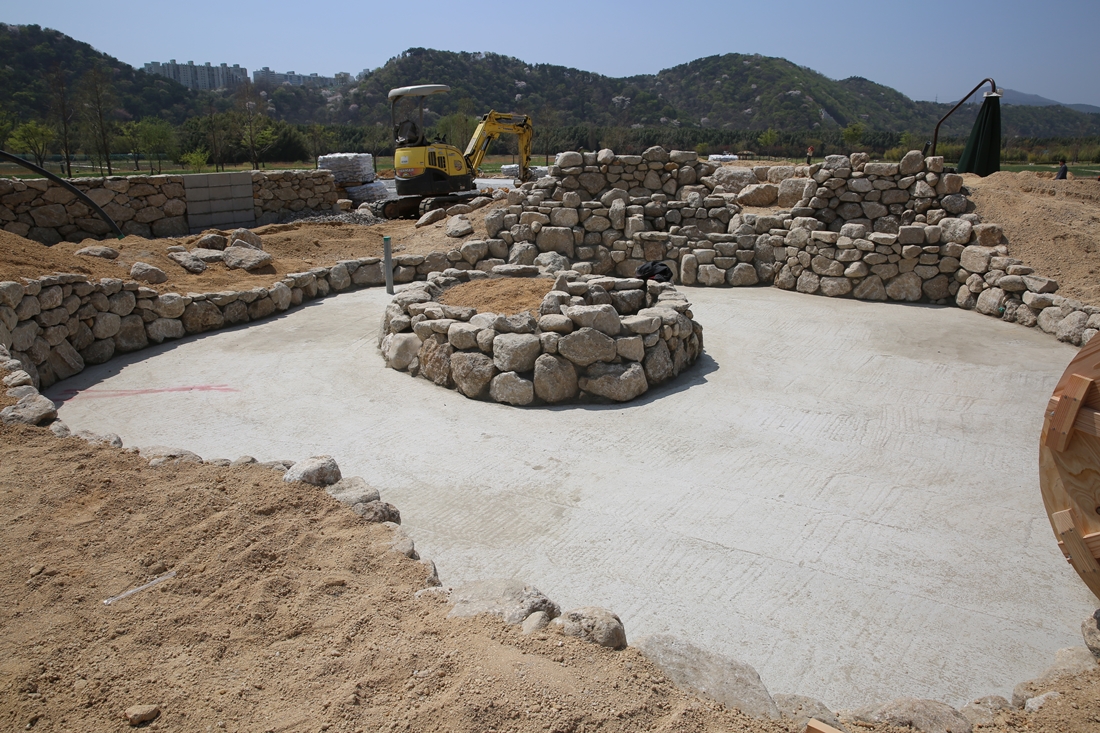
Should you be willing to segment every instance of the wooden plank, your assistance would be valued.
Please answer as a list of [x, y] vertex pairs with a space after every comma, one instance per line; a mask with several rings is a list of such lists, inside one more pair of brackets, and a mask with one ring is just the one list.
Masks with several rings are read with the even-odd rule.
[[1074, 373], [1068, 381], [1065, 392], [1060, 396], [1057, 406], [1051, 419], [1050, 427], [1046, 435], [1046, 445], [1056, 452], [1065, 451], [1074, 430], [1074, 424], [1079, 411], [1083, 405], [1085, 398], [1093, 384], [1093, 380]]
[[811, 718], [808, 722], [804, 733], [842, 733], [839, 730], [831, 726], [816, 719]]
[[1086, 546], [1083, 539], [1076, 526], [1072, 510], [1069, 509], [1053, 513], [1052, 518], [1056, 529], [1061, 538], [1075, 568], [1079, 573], [1084, 574], [1088, 573], [1100, 575], [1100, 565]]
[[[1073, 425], [1073, 430], [1083, 432], [1088, 435], [1096, 437], [1100, 437], [1100, 410], [1095, 409], [1088, 407], [1081, 407], [1078, 411], [1076, 418]], [[1049, 401], [1045, 417], [1052, 418], [1059, 402], [1059, 398], [1055, 397]]]
[[[1082, 539], [1089, 552], [1095, 557], [1100, 559], [1100, 532], [1083, 535]], [[1068, 551], [1066, 550], [1063, 542], [1059, 541], [1058, 543], [1064, 554], [1068, 555]]]

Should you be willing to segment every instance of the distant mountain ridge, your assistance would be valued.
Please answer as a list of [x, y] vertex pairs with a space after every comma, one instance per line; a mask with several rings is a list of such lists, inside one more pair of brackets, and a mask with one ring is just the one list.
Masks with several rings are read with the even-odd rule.
[[[1061, 106], [1088, 114], [1100, 114], [1100, 106], [1085, 104], [1069, 104], [1060, 102], [1037, 95], [1006, 88], [1002, 88], [1002, 97], [1001, 104], [1006, 105], [1031, 106], [1047, 107], [1052, 106]], [[980, 92], [970, 99], [970, 103], [980, 103], [984, 97]]]
[[[388, 89], [420, 83], [450, 84], [452, 92], [428, 99], [429, 122], [460, 111], [473, 116], [493, 109], [531, 114], [538, 127], [575, 127], [611, 129], [660, 129], [683, 128], [751, 134], [769, 129], [795, 136], [834, 135], [855, 122], [884, 139], [908, 131], [929, 139], [934, 125], [952, 105], [912, 100], [896, 90], [861, 77], [836, 80], [782, 58], [732, 53], [701, 58], [651, 74], [617, 78], [553, 64], [532, 64], [503, 54], [454, 52], [413, 47], [337, 91], [293, 87], [265, 88], [271, 117], [293, 124], [317, 123], [372, 128], [389, 126]], [[53, 29], [0, 24], [0, 111], [17, 122], [49, 118], [51, 69], [62, 67], [73, 85], [94, 64], [111, 70], [120, 120], [157, 116], [177, 124], [205, 113], [214, 105], [227, 110], [234, 104], [230, 93], [197, 92], [160, 77], [150, 75]], [[1067, 137], [1100, 136], [1100, 114], [1065, 106], [1041, 106], [1004, 99], [1003, 133], [1020, 137]], [[977, 110], [968, 104], [947, 120], [940, 137], [967, 135]]]

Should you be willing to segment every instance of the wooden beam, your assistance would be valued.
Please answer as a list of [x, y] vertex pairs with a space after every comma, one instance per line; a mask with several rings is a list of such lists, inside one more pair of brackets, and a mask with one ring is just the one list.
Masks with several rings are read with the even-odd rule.
[[1068, 509], [1051, 514], [1057, 533], [1059, 534], [1072, 563], [1080, 574], [1093, 573], [1100, 575], [1100, 566], [1077, 529], [1072, 510]]
[[831, 726], [816, 719], [810, 718], [805, 729], [805, 733], [842, 733], [839, 730]]
[[[1093, 436], [1100, 437], [1100, 410], [1095, 409], [1088, 407], [1081, 407], [1078, 411], [1076, 418], [1073, 425], [1073, 429]], [[1052, 418], [1060, 400], [1058, 397], [1053, 397], [1048, 403], [1046, 414], [1046, 418]]]
[[1046, 446], [1057, 453], [1065, 450], [1075, 428], [1074, 423], [1088, 393], [1093, 384], [1093, 380], [1074, 373], [1070, 378], [1065, 390], [1058, 400], [1046, 437]]
[[[1100, 532], [1083, 535], [1082, 539], [1089, 552], [1095, 557], [1100, 559]], [[1059, 541], [1058, 543], [1064, 554], [1068, 556], [1068, 551], [1066, 550], [1063, 542]]]

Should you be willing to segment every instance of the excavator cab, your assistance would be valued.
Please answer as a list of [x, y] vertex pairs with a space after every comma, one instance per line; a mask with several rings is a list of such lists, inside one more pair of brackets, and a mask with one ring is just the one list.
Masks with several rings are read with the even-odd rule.
[[473, 172], [462, 153], [454, 146], [439, 140], [428, 142], [424, 119], [424, 99], [428, 96], [449, 91], [451, 87], [444, 85], [419, 85], [393, 89], [388, 94], [391, 104], [391, 118], [395, 149], [394, 169], [398, 196], [439, 196], [475, 189]]
[[476, 197], [477, 192], [475, 179], [490, 143], [504, 133], [517, 135], [522, 182], [531, 178], [529, 168], [533, 130], [530, 118], [524, 115], [491, 111], [483, 116], [464, 153], [441, 137], [428, 141], [424, 117], [424, 100], [426, 96], [451, 91], [448, 85], [417, 85], [392, 89], [388, 95], [391, 105], [391, 121], [394, 140], [394, 166], [397, 197], [371, 203], [371, 211], [388, 219], [409, 217]]

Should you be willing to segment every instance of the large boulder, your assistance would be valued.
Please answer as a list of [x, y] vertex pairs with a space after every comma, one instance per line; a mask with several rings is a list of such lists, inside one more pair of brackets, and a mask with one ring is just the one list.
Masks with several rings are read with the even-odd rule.
[[[478, 352], [456, 352], [451, 355], [451, 372], [457, 389], [468, 397], [476, 399], [483, 399], [488, 395], [490, 384], [497, 373], [497, 369], [494, 363], [494, 358]], [[503, 335], [496, 338], [501, 338], [514, 335]], [[538, 342], [537, 338], [530, 336], [536, 340], [536, 347]], [[531, 359], [532, 368], [535, 359]]]
[[473, 233], [473, 226], [468, 220], [465, 215], [460, 214], [451, 217], [447, 220], [445, 233], [448, 237], [459, 238], [467, 236]]
[[564, 315], [568, 317], [578, 329], [583, 328], [592, 328], [613, 337], [619, 335], [621, 327], [618, 313], [612, 305], [597, 305], [573, 306], [564, 309]]
[[490, 385], [490, 396], [493, 401], [520, 406], [527, 405], [534, 401], [535, 394], [534, 383], [521, 377], [515, 372], [505, 372], [495, 375]]
[[738, 203], [744, 206], [759, 207], [765, 207], [773, 205], [777, 201], [779, 189], [775, 184], [759, 183], [745, 187], [738, 195], [737, 199]]
[[738, 193], [748, 186], [759, 184], [759, 181], [751, 168], [728, 166], [722, 166], [717, 169], [713, 175], [720, 185], [729, 193]]
[[617, 355], [615, 340], [602, 332], [590, 327], [585, 327], [563, 337], [558, 343], [558, 353], [578, 366], [585, 367], [596, 362], [608, 362], [614, 360]]
[[51, 420], [57, 416], [56, 406], [52, 401], [37, 393], [25, 395], [15, 404], [0, 410], [0, 421], [6, 424], [17, 424], [38, 425], [46, 421]]
[[293, 464], [284, 475], [284, 481], [289, 482], [298, 481], [316, 486], [329, 486], [335, 484], [341, 480], [341, 472], [334, 458], [330, 454], [312, 457]]
[[269, 265], [273, 259], [272, 255], [259, 249], [239, 246], [235, 243], [225, 249], [222, 257], [228, 269], [242, 269], [246, 271], [253, 271]]
[[228, 240], [228, 247], [234, 246], [262, 250], [263, 246], [261, 238], [257, 234], [246, 228], [238, 228], [230, 233]]
[[[568, 359], [550, 354], [543, 354], [536, 359], [534, 371], [534, 386], [535, 394], [542, 400], [549, 403], [556, 403], [571, 399], [577, 395], [578, 381], [575, 367]], [[614, 349], [614, 342], [608, 339], [611, 343]]]
[[696, 646], [682, 639], [669, 635], [657, 634], [638, 639], [633, 645], [677, 685], [690, 688], [716, 701], [755, 717], [776, 719], [780, 717], [780, 710], [753, 667], [732, 657]]
[[920, 300], [922, 293], [922, 282], [919, 276], [912, 272], [906, 272], [891, 278], [886, 284], [885, 288], [887, 296], [894, 301], [914, 302]]
[[132, 266], [130, 272], [130, 277], [135, 280], [155, 284], [163, 283], [168, 279], [166, 273], [161, 269], [147, 263], [141, 262], [135, 262]]
[[400, 371], [406, 369], [417, 356], [422, 343], [419, 337], [412, 333], [398, 333], [388, 337], [383, 343], [383, 355], [388, 367]]
[[635, 362], [628, 364], [595, 363], [588, 368], [586, 375], [579, 380], [578, 386], [585, 392], [619, 402], [623, 402], [631, 400], [647, 391], [648, 385], [642, 364]]
[[550, 623], [549, 627], [567, 636], [577, 637], [608, 648], [622, 649], [627, 646], [626, 632], [618, 616], [606, 609], [598, 607], [583, 607], [564, 612]]
[[902, 728], [908, 728], [919, 733], [972, 733], [972, 725], [961, 713], [945, 703], [933, 700], [904, 697], [876, 706], [868, 706], [851, 712], [847, 717], [857, 722], [871, 724], [886, 724]]
[[799, 205], [807, 193], [808, 188], [812, 195], [813, 187], [813, 182], [805, 178], [788, 178], [779, 182], [777, 200], [778, 205], [782, 208], [791, 208]]
[[498, 370], [502, 372], [514, 371], [519, 372], [527, 372], [532, 370], [541, 351], [540, 338], [532, 333], [502, 333], [493, 338], [493, 360]]
[[540, 611], [553, 618], [560, 614], [559, 606], [534, 587], [513, 579], [480, 580], [457, 588], [450, 593], [450, 600], [453, 605], [449, 617], [470, 617], [482, 614], [498, 615], [506, 624], [519, 625], [531, 614]]

